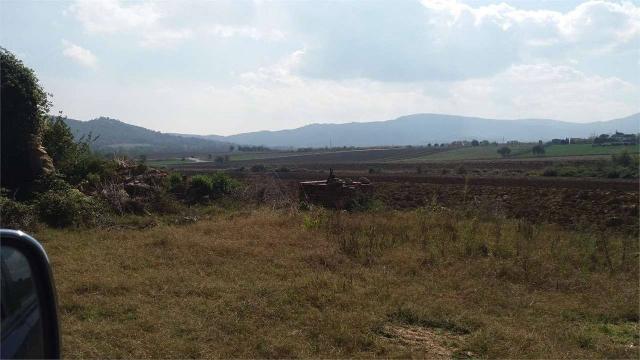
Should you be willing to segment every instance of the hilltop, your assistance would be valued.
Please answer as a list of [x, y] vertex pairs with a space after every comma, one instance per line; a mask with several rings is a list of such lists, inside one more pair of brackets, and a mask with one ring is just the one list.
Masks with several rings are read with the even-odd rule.
[[126, 123], [118, 120], [105, 117], [101, 117], [87, 121], [82, 121], [71, 119], [65, 119], [66, 124], [70, 127], [75, 138], [79, 139], [90, 134], [98, 139], [91, 143], [94, 150], [104, 152], [117, 152], [155, 154], [160, 153], [205, 152], [219, 152], [228, 150], [231, 145], [227, 142], [201, 138], [186, 137], [163, 133]]
[[223, 137], [215, 135], [203, 137], [209, 139], [227, 141], [242, 144], [276, 147], [305, 147], [419, 145], [474, 139], [495, 141], [508, 140], [528, 141], [547, 140], [554, 138], [577, 137], [588, 137], [595, 134], [616, 132], [635, 133], [640, 132], [640, 112], [624, 118], [588, 123], [576, 123], [545, 119], [502, 120], [437, 114], [413, 114], [386, 121], [333, 124], [313, 124], [290, 130], [251, 132]]

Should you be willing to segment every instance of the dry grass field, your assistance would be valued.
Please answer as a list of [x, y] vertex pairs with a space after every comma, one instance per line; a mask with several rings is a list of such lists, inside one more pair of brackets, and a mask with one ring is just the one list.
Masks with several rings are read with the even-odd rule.
[[49, 252], [59, 293], [64, 357], [104, 358], [321, 357], [325, 358], [350, 357], [638, 358], [638, 241], [634, 236], [614, 233], [585, 233], [552, 225], [537, 225], [472, 212], [463, 214], [440, 208], [379, 212], [349, 213], [321, 210], [302, 211], [249, 208], [210, 212], [194, 224], [178, 225], [159, 219], [145, 229], [128, 228], [55, 230], [43, 228], [35, 234]]

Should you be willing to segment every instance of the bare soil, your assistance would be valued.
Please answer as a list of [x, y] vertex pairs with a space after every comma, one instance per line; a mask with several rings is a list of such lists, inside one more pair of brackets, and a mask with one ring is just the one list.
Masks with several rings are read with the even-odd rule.
[[[567, 227], [585, 229], [595, 227], [600, 230], [611, 228], [627, 232], [637, 233], [639, 224], [638, 209], [640, 198], [637, 180], [623, 180], [567, 178], [513, 177], [482, 177], [401, 175], [373, 174], [366, 177], [374, 184], [375, 196], [385, 207], [393, 209], [408, 209], [429, 206], [441, 206], [490, 213], [512, 218], [523, 218], [533, 222], [555, 223]], [[324, 174], [309, 172], [289, 172], [242, 175], [242, 179], [253, 186], [255, 190], [263, 194], [270, 193], [272, 197], [297, 199], [299, 181], [323, 178]], [[358, 173], [343, 172], [337, 175], [358, 179]]]

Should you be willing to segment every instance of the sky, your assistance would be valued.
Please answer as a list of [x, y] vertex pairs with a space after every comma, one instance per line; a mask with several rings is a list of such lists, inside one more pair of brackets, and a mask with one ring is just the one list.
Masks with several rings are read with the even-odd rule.
[[154, 2], [106, 0], [72, 1], [0, 1], [0, 46], [11, 51], [36, 72], [44, 89], [53, 95], [54, 111], [82, 121], [105, 116], [164, 132], [226, 135], [250, 131], [289, 129], [312, 123], [336, 123], [386, 120], [413, 113], [437, 113], [505, 119], [546, 118], [576, 122], [598, 121], [627, 116], [640, 111], [640, 1], [513, 0], [509, 1], [383, 0], [339, 1], [170, 1]]

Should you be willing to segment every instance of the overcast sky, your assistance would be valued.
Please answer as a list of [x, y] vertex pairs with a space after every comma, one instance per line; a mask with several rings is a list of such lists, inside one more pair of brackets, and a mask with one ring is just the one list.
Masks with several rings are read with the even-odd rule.
[[129, 2], [113, 0], [66, 2], [1, 1], [0, 6], [0, 45], [12, 51], [37, 73], [45, 89], [53, 95], [54, 107], [70, 117], [85, 120], [103, 115], [160, 131], [224, 135], [255, 130], [292, 128], [315, 122], [330, 123], [391, 119], [403, 115], [422, 112], [501, 118], [546, 118], [583, 122], [621, 117], [640, 111], [640, 3], [636, 1], [525, 0], [521, 1], [332, 1], [199, 1]]

